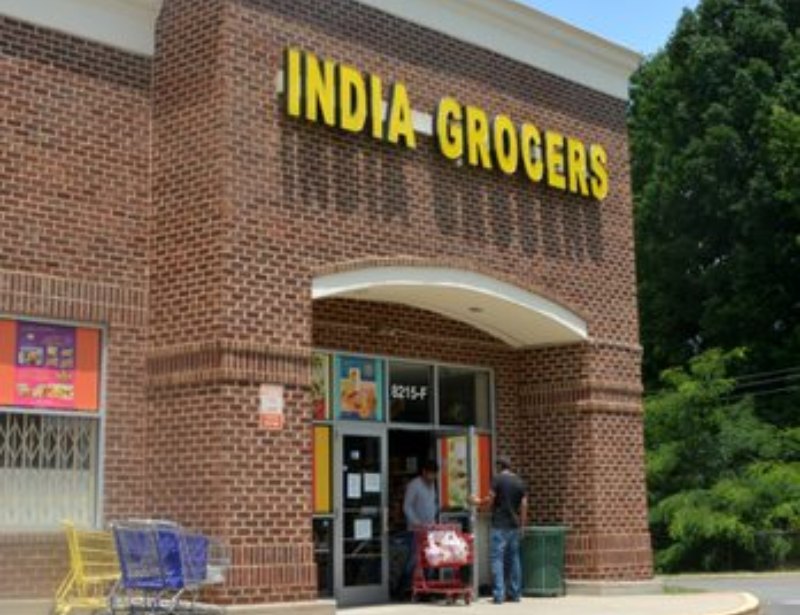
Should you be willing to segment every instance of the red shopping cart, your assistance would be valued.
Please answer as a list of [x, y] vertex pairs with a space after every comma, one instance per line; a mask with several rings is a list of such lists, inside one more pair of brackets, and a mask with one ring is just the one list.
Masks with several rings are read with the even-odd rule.
[[[450, 602], [462, 597], [467, 605], [473, 600], [473, 591], [471, 583], [465, 579], [464, 569], [472, 566], [474, 559], [473, 535], [463, 532], [459, 525], [443, 524], [432, 524], [423, 526], [415, 530], [416, 564], [414, 571], [412, 587], [412, 600], [416, 600], [422, 594], [443, 596]], [[436, 574], [438, 578], [428, 578]]]

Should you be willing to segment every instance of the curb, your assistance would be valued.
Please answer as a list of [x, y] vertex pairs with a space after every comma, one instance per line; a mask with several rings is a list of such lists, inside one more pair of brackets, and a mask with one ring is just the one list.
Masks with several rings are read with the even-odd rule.
[[750, 571], [715, 573], [685, 573], [679, 574], [657, 575], [654, 578], [666, 584], [672, 581], [679, 581], [682, 579], [727, 579], [758, 578], [763, 576], [778, 577], [790, 577], [795, 576], [800, 577], [800, 569], [796, 570], [775, 571], [757, 572]]
[[716, 612], [707, 614], [708, 615], [759, 615], [761, 611], [760, 608], [760, 603], [757, 597], [752, 594], [745, 592], [739, 592], [736, 594], [744, 598], [745, 604], [730, 610]]

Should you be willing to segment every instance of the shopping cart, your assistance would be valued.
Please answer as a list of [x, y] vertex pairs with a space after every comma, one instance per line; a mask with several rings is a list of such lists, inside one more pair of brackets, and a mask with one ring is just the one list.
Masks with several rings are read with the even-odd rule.
[[[473, 535], [463, 532], [459, 525], [443, 524], [424, 525], [415, 530], [416, 562], [412, 586], [412, 600], [416, 600], [422, 594], [443, 596], [450, 602], [462, 597], [467, 605], [473, 600], [473, 591], [471, 583], [465, 579], [465, 569], [471, 567], [474, 561]], [[439, 578], [427, 578], [436, 574]]]
[[201, 534], [189, 531], [172, 522], [152, 520], [130, 520], [114, 523], [112, 527], [120, 563], [121, 579], [117, 589], [111, 597], [110, 604], [112, 613], [151, 613], [222, 612], [210, 605], [200, 605], [197, 601], [198, 593], [204, 586], [223, 581], [229, 559], [221, 545]]
[[57, 590], [53, 612], [56, 615], [68, 615], [74, 611], [101, 610], [107, 605], [107, 597], [120, 577], [119, 564], [111, 533], [103, 531], [79, 529], [71, 522], [64, 523], [70, 558], [70, 571]]

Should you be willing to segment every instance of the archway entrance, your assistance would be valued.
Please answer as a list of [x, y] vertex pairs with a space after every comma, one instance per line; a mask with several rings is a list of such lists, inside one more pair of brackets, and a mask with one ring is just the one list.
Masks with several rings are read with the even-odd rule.
[[[586, 324], [579, 316], [554, 302], [513, 285], [470, 271], [427, 267], [378, 267], [321, 276], [313, 280], [314, 322], [315, 490], [315, 541], [317, 545], [320, 583], [342, 605], [385, 602], [402, 566], [404, 542], [399, 537], [405, 528], [402, 509], [403, 489], [425, 460], [436, 459], [441, 468], [438, 492], [441, 519], [466, 525], [477, 534], [479, 558], [471, 579], [476, 585], [488, 577], [488, 519], [474, 518], [466, 504], [466, 495], [487, 489], [494, 451], [507, 451], [510, 445], [502, 439], [496, 423], [509, 417], [515, 388], [509, 375], [516, 349], [533, 346], [574, 343], [586, 339]], [[504, 403], [505, 416], [497, 410]]]

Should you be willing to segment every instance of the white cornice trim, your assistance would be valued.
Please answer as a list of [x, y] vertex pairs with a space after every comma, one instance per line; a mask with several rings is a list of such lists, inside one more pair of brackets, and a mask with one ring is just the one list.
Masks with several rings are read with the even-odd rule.
[[154, 35], [155, 23], [162, 0], [0, 0], [0, 14], [16, 19], [115, 47], [128, 52], [149, 56], [153, 55], [155, 39]]
[[620, 99], [627, 100], [629, 78], [641, 61], [641, 55], [628, 49], [554, 18], [514, 0], [356, 0], [361, 3], [529, 65]]
[[[641, 61], [641, 55], [512, 0], [356, 0], [364, 4], [532, 66], [618, 98], [628, 99], [628, 78]], [[163, 0], [0, 0], [0, 14], [119, 48], [125, 51], [148, 56], [154, 54], [156, 18]]]

